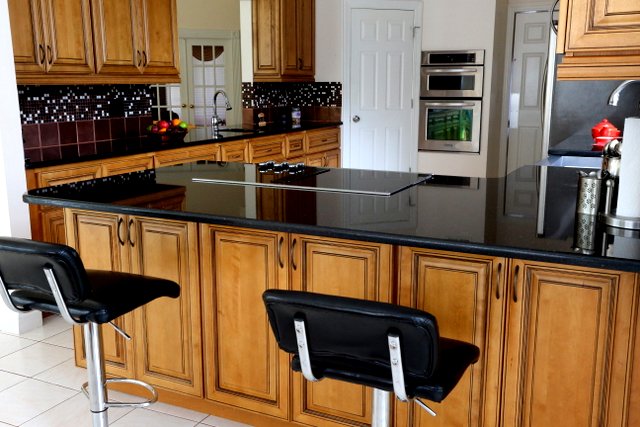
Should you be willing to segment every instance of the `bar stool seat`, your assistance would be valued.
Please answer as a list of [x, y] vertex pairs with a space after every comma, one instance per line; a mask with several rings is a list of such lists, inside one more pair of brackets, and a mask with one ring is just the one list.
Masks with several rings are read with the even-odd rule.
[[390, 391], [403, 402], [414, 399], [425, 409], [436, 415], [420, 398], [440, 403], [453, 390], [468, 367], [479, 359], [479, 349], [472, 344], [440, 337], [435, 317], [423, 311], [391, 304], [304, 292], [276, 290], [267, 290], [263, 295], [271, 327], [281, 349], [293, 355], [292, 369], [302, 372], [307, 380], [316, 381], [324, 377], [367, 386], [374, 387], [373, 427], [390, 425]]
[[[59, 314], [71, 325], [82, 325], [87, 366], [88, 382], [81, 387], [89, 399], [89, 408], [92, 414], [93, 427], [108, 427], [107, 408], [124, 406], [143, 407], [157, 401], [157, 393], [153, 387], [139, 380], [123, 378], [106, 379], [100, 324], [110, 323], [125, 339], [132, 339], [111, 321], [162, 296], [177, 298], [180, 294], [180, 286], [173, 281], [126, 273], [91, 270], [86, 270], [77, 252], [68, 246], [15, 238], [0, 237], [0, 297], [9, 308], [17, 312], [36, 310]], [[111, 382], [128, 383], [143, 387], [151, 394], [151, 399], [130, 403], [108, 401], [106, 385]]]

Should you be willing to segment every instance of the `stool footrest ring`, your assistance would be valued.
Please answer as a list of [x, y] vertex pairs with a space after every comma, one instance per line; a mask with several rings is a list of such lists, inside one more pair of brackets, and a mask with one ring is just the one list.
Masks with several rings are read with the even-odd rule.
[[[135, 385], [144, 388], [150, 392], [152, 398], [138, 402], [121, 402], [109, 401], [105, 402], [106, 407], [126, 407], [143, 408], [155, 403], [158, 399], [158, 394], [154, 387], [147, 383], [139, 380], [128, 378], [110, 378], [105, 381], [106, 384], [113, 383], [125, 383]], [[89, 394], [87, 390], [88, 386], [88, 383], [84, 383], [81, 388], [84, 394], [89, 398]]]

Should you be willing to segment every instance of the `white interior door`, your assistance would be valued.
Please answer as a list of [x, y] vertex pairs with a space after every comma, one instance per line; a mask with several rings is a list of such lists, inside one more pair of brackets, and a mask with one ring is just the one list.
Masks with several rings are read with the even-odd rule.
[[347, 108], [349, 124], [348, 133], [344, 139], [343, 162], [344, 167], [394, 171], [409, 171], [417, 155], [417, 138], [413, 128], [417, 129], [413, 112], [414, 78], [417, 66], [414, 55], [414, 11], [400, 10], [352, 9], [350, 27], [350, 72], [349, 76], [350, 102]]
[[508, 173], [524, 165], [534, 164], [542, 158], [542, 134], [544, 107], [543, 93], [544, 89], [544, 74], [546, 70], [549, 42], [549, 11], [516, 13], [515, 17], [509, 110]]

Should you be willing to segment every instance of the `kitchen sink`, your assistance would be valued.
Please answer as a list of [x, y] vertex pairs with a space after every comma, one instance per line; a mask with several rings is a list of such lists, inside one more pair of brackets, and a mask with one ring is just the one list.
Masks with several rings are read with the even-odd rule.
[[602, 157], [564, 156], [550, 156], [540, 161], [535, 165], [544, 166], [565, 167], [587, 169], [601, 169], [602, 163]]

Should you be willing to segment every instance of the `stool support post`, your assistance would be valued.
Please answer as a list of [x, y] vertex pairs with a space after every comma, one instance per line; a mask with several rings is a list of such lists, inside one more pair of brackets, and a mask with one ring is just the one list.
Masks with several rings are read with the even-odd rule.
[[83, 324], [83, 330], [85, 345], [85, 353], [87, 365], [88, 381], [88, 394], [93, 427], [106, 427], [110, 424], [108, 423], [107, 404], [107, 395], [102, 341], [100, 325], [92, 322]]
[[392, 393], [375, 388], [373, 390], [373, 399], [372, 422], [371, 427], [391, 427], [391, 413]]

